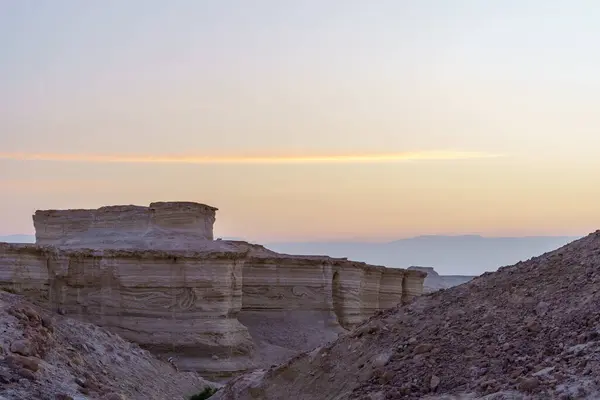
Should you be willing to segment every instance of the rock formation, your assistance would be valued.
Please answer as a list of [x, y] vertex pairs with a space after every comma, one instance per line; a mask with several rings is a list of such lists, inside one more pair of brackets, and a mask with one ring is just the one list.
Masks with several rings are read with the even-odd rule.
[[246, 242], [211, 240], [215, 208], [193, 203], [154, 203], [147, 207], [127, 206], [105, 207], [97, 210], [41, 211], [34, 215], [37, 245], [0, 244], [0, 286], [25, 294], [61, 313], [83, 319], [107, 328], [157, 354], [176, 357], [178, 368], [198, 371], [213, 377], [226, 376], [262, 365], [268, 365], [335, 339], [338, 335], [359, 324], [377, 311], [404, 303], [421, 294], [425, 272], [388, 268], [321, 256], [298, 256], [279, 254]]
[[0, 400], [91, 399], [106, 400], [189, 399], [190, 395], [201, 392], [207, 386], [219, 386], [203, 379], [193, 372], [178, 372], [165, 360], [159, 360], [147, 351], [111, 332], [93, 325], [55, 314], [32, 304], [21, 297], [0, 290], [0, 372]]
[[565, 399], [600, 399], [600, 244], [600, 230], [586, 237], [547, 254], [475, 278], [468, 283], [422, 296], [409, 304], [382, 312], [331, 343], [302, 354], [283, 364], [236, 377], [214, 396], [214, 400], [304, 400], [422, 399], [435, 400], [466, 399], [478, 400], [505, 399], [526, 400]]
[[75, 210], [39, 210], [34, 214], [33, 219], [36, 235], [36, 243], [40, 245], [99, 248], [125, 247], [142, 249], [160, 247], [178, 248], [194, 241], [212, 240], [216, 208], [202, 204], [189, 202], [156, 202], [147, 207], [130, 205], [124, 206], [108, 206], [97, 209]]

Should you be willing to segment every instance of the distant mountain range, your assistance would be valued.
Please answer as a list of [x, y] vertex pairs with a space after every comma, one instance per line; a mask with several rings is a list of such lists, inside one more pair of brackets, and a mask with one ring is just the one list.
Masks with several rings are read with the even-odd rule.
[[[353, 260], [391, 267], [427, 266], [432, 267], [442, 275], [479, 275], [484, 272], [496, 270], [499, 266], [510, 265], [553, 250], [579, 238], [578, 236], [543, 236], [521, 237], [484, 237], [476, 235], [448, 236], [423, 236], [382, 243], [358, 242], [282, 242], [264, 244], [267, 248], [281, 253], [305, 255], [326, 255], [334, 257], [345, 257]], [[0, 242], [35, 243], [35, 235], [10, 235], [0, 237]], [[224, 240], [235, 239], [223, 237]]]
[[430, 267], [411, 266], [409, 269], [413, 269], [420, 270], [427, 273], [424, 283], [424, 292], [429, 293], [440, 289], [444, 289], [463, 284], [469, 281], [476, 276], [454, 275], [439, 275], [434, 268]]
[[578, 236], [543, 236], [521, 237], [484, 237], [476, 235], [464, 235], [460, 236], [422, 236], [383, 243], [351, 242], [288, 242], [266, 244], [267, 248], [281, 253], [327, 255], [334, 257], [345, 257], [354, 260], [392, 267], [426, 266], [433, 267], [440, 275], [479, 275], [487, 271], [493, 271], [502, 266], [514, 264], [555, 249], [579, 238]]
[[19, 234], [12, 234], [14, 235], [0, 236], [0, 242], [15, 243], [35, 243], [35, 236], [33, 235]]

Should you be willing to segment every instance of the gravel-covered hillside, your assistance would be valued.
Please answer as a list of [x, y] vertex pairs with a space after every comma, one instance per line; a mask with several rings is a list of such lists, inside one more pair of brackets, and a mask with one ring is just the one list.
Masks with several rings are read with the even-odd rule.
[[433, 293], [417, 299], [409, 305], [381, 313], [329, 345], [299, 356], [284, 365], [238, 377], [217, 394], [215, 399], [295, 399], [299, 400], [366, 399], [378, 400], [393, 399], [600, 399], [600, 230], [586, 237], [539, 257], [483, 275], [466, 284]]

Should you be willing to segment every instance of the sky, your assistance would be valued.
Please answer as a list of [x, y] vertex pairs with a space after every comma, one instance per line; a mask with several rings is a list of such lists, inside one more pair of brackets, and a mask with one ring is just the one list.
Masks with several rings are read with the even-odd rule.
[[110, 204], [148, 204], [154, 201], [195, 201], [219, 207], [214, 233], [260, 241], [323, 240], [389, 240], [424, 234], [480, 234], [488, 236], [580, 235], [600, 228], [600, 74], [600, 9], [595, 1], [509, 0], [373, 0], [284, 1], [276, 0], [201, 0], [145, 1], [7, 0], [0, 5], [0, 234], [33, 233], [31, 216], [36, 209], [93, 208]]

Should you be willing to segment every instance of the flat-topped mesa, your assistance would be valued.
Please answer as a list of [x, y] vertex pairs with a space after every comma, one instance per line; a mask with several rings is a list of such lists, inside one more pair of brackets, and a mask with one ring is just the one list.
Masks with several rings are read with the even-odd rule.
[[57, 210], [39, 210], [32, 216], [36, 233], [36, 244], [69, 247], [83, 247], [104, 248], [108, 247], [177, 249], [189, 247], [190, 242], [213, 240], [213, 227], [217, 208], [195, 202], [155, 202], [147, 206], [123, 205], [102, 207], [97, 209]]

